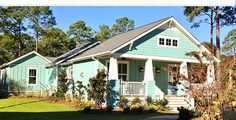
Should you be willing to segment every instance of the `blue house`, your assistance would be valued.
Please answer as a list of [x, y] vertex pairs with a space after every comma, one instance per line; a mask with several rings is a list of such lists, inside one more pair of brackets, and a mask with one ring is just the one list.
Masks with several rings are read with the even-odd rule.
[[[170, 69], [174, 72], [178, 71], [178, 72], [188, 78], [188, 72], [187, 65], [190, 63], [200, 63], [195, 57], [186, 56], [186, 53], [194, 51], [209, 52], [206, 48], [173, 17], [168, 17], [146, 25], [144, 25], [133, 30], [118, 35], [107, 40], [102, 43], [98, 42], [91, 43], [80, 48], [77, 48], [59, 57], [51, 63], [44, 67], [50, 71], [52, 69], [59, 69], [54, 66], [60, 66], [66, 69], [68, 78], [75, 82], [79, 80], [83, 82], [84, 85], [87, 85], [90, 78], [96, 75], [98, 69], [103, 69], [107, 70], [109, 74], [108, 79], [111, 83], [114, 93], [118, 95], [130, 98], [137, 97], [144, 98], [150, 95], [152, 98], [159, 99], [167, 98], [170, 96], [178, 97], [183, 101], [187, 101], [185, 106], [194, 106], [194, 102], [191, 98], [186, 99], [187, 93], [182, 84], [176, 85], [178, 86], [172, 84], [176, 78], [172, 76], [171, 71], [167, 71], [166, 69]], [[209, 80], [213, 80], [214, 72], [208, 69]], [[209, 64], [209, 61], [203, 59], [203, 63]], [[214, 58], [215, 61], [219, 62], [219, 59]], [[48, 76], [44, 79], [48, 79]], [[180, 89], [175, 89], [179, 87]], [[184, 80], [182, 80], [183, 84]]]

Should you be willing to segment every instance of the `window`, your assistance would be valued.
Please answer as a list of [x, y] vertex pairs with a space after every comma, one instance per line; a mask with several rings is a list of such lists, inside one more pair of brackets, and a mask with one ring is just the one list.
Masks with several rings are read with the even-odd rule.
[[167, 46], [171, 46], [171, 39], [166, 39], [166, 44]]
[[165, 45], [164, 39], [165, 40], [164, 38], [163, 38], [159, 38], [159, 45]]
[[175, 48], [179, 46], [178, 43], [178, 39], [174, 38], [175, 37], [163, 36], [159, 36], [158, 39], [158, 43], [157, 41], [159, 47], [160, 46], [167, 47], [171, 47]]
[[37, 69], [33, 68], [34, 69], [30, 68], [28, 72], [28, 76], [29, 74], [28, 79], [28, 84], [36, 85], [34, 84], [36, 84], [37, 76]]
[[172, 46], [176, 46], [177, 48], [178, 44], [178, 41], [177, 40], [173, 40], [173, 42]]
[[123, 81], [127, 81], [127, 75], [128, 77], [127, 70], [127, 64], [125, 63], [119, 63], [118, 66], [118, 79], [122, 80]]
[[[118, 79], [124, 81], [128, 81], [128, 64], [124, 62], [120, 62], [120, 64], [118, 61]], [[108, 61], [107, 64], [107, 69], [109, 73], [109, 67], [110, 65]]]

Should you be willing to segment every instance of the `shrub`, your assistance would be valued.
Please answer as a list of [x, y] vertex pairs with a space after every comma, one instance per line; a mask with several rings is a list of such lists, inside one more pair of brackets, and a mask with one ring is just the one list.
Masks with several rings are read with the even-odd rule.
[[108, 99], [110, 89], [109, 88], [109, 83], [106, 79], [107, 73], [106, 75], [105, 70], [98, 70], [97, 73], [97, 75], [89, 79], [89, 85], [88, 83], [87, 88], [88, 96], [92, 99], [99, 105], [101, 106], [102, 102], [104, 102], [107, 97]]
[[154, 102], [152, 98], [153, 97], [148, 96], [146, 99], [147, 104], [149, 105], [153, 103]]
[[179, 111], [179, 118], [177, 119], [182, 120], [190, 120], [195, 117], [196, 114], [195, 111], [186, 109], [187, 108], [181, 107], [179, 108], [178, 106], [177, 110]]
[[10, 83], [10, 89], [13, 93], [15, 95], [19, 95], [25, 92], [26, 88], [24, 85], [25, 84], [18, 81], [13, 81], [11, 85]]
[[128, 107], [128, 99], [124, 98], [126, 97], [121, 97], [119, 102], [118, 105], [119, 107], [124, 109], [124, 108]]
[[137, 104], [137, 103], [141, 104], [141, 100], [137, 97], [135, 97], [132, 102], [131, 105]]
[[145, 109], [146, 111], [153, 112], [157, 112], [157, 111], [162, 109], [163, 108], [159, 105], [157, 105], [157, 106], [153, 104], [150, 104], [146, 106]]
[[130, 107], [128, 106], [124, 108], [123, 109], [124, 114], [125, 113], [129, 113], [130, 111]]
[[140, 113], [144, 111], [144, 107], [139, 103], [134, 103], [136, 104], [132, 104], [130, 107], [130, 111], [132, 112], [136, 112]]
[[92, 101], [87, 101], [79, 103], [79, 110], [81, 110], [85, 112], [90, 112], [92, 108], [93, 104], [94, 105]]
[[58, 84], [56, 93], [53, 95], [55, 98], [55, 99], [60, 100], [64, 100], [65, 99], [65, 95], [68, 90], [69, 84], [67, 83], [68, 81], [66, 71], [63, 69], [62, 69], [59, 74], [58, 77]]
[[162, 99], [164, 100], [156, 100], [154, 101], [154, 105], [158, 106], [159, 105], [163, 107], [164, 107], [168, 104], [168, 100], [166, 99]]

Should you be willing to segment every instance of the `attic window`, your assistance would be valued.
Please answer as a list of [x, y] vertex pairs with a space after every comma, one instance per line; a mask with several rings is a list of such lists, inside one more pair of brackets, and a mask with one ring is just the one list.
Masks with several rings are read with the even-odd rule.
[[157, 46], [165, 47], [178, 48], [179, 44], [179, 42], [178, 38], [166, 36], [158, 36], [157, 42]]

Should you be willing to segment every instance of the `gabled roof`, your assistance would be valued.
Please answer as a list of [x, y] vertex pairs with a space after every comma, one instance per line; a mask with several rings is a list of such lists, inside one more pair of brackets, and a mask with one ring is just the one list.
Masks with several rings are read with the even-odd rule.
[[142, 26], [127, 32], [123, 33], [122, 33], [111, 38], [105, 41], [101, 44], [95, 47], [94, 48], [87, 51], [72, 59], [71, 59], [72, 61], [77, 59], [78, 58], [86, 57], [87, 56], [99, 54], [104, 53], [108, 53], [119, 47], [135, 38], [136, 37], [151, 29], [156, 26], [157, 26], [167, 20], [171, 18], [172, 17], [169, 17], [162, 19], [152, 23]]
[[[171, 17], [167, 17], [167, 18], [162, 19], [152, 23], [139, 27], [133, 30], [129, 31], [125, 33], [122, 33], [111, 38], [107, 40], [101, 44], [97, 46], [92, 49], [90, 49], [75, 57], [68, 61], [77, 61], [83, 59], [100, 55], [104, 55], [109, 54], [107, 55], [114, 53], [124, 47], [130, 44], [132, 45], [132, 43], [136, 40], [149, 33], [165, 24], [169, 22], [175, 24], [178, 29], [182, 32], [198, 47], [202, 50], [206, 51], [206, 52], [210, 53], [210, 51], [203, 46], [195, 37], [182, 26], [175, 18]], [[218, 60], [215, 56], [215, 61], [220, 62], [220, 60]]]
[[26, 57], [30, 55], [34, 54], [42, 58], [48, 62], [48, 63], [52, 63], [52, 61], [51, 61], [47, 58], [41, 55], [35, 51], [31, 51], [33, 52], [30, 52], [16, 59], [4, 64], [1, 66], [0, 67], [1, 68], [5, 67], [13, 63]]

